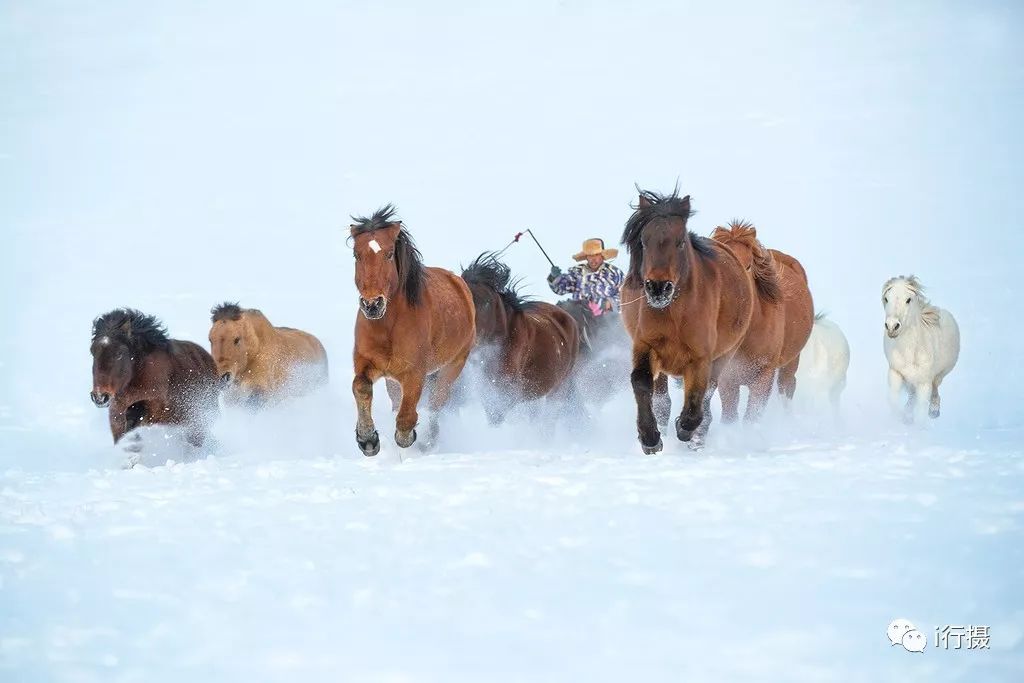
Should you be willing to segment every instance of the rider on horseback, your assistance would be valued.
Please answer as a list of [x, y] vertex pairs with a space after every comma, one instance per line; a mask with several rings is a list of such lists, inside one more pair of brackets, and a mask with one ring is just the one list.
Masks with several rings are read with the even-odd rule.
[[623, 271], [607, 261], [616, 258], [618, 249], [606, 249], [603, 240], [596, 238], [585, 240], [582, 250], [573, 257], [576, 262], [584, 262], [574, 266], [564, 273], [557, 266], [553, 266], [547, 280], [552, 291], [560, 295], [569, 294], [573, 300], [586, 305], [590, 312], [595, 317], [617, 309], [619, 303], [620, 291], [624, 278]]

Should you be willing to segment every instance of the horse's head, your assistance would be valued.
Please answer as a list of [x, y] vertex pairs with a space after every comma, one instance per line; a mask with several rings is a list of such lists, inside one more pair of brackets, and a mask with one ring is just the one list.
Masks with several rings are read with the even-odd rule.
[[689, 275], [692, 258], [692, 244], [687, 228], [687, 220], [692, 215], [689, 195], [679, 198], [675, 193], [665, 196], [648, 191], [641, 191], [637, 208], [627, 223], [622, 239], [631, 256], [626, 284], [635, 287], [642, 287], [648, 304], [654, 308], [666, 308], [671, 304]]
[[214, 307], [211, 311], [212, 326], [209, 333], [211, 352], [217, 368], [217, 373], [225, 385], [237, 380], [248, 365], [250, 357], [258, 351], [258, 340], [252, 325], [243, 315], [245, 311], [236, 303], [225, 303]]
[[355, 272], [355, 283], [358, 290], [360, 311], [368, 320], [379, 320], [385, 316], [389, 300], [403, 294], [411, 305], [418, 305], [423, 276], [420, 255], [400, 220], [394, 218], [394, 207], [388, 205], [367, 218], [353, 217], [355, 223], [350, 226], [354, 257], [356, 261]]
[[91, 349], [93, 360], [93, 387], [89, 397], [97, 407], [106, 407], [114, 397], [125, 389], [132, 379], [136, 362], [147, 352], [153, 348], [168, 343], [166, 333], [161, 324], [155, 318], [131, 309], [118, 309], [94, 319]]
[[920, 312], [921, 308], [928, 303], [923, 294], [923, 285], [914, 275], [907, 277], [900, 276], [889, 279], [883, 287], [883, 305], [885, 312], [885, 330], [889, 338], [896, 338]]
[[484, 342], [496, 341], [508, 337], [509, 313], [527, 304], [515, 291], [515, 285], [511, 281], [511, 273], [508, 266], [498, 261], [492, 253], [485, 252], [475, 259], [462, 273], [462, 277], [469, 287], [474, 301], [477, 339]]

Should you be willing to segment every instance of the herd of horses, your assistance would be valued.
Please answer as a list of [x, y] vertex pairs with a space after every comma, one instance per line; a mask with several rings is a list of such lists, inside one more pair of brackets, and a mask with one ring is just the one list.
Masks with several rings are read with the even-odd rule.
[[[357, 446], [366, 457], [378, 454], [381, 442], [372, 414], [374, 383], [383, 378], [395, 413], [394, 441], [404, 449], [419, 441], [428, 448], [437, 441], [440, 417], [470, 362], [484, 377], [488, 395], [484, 403], [489, 420], [499, 424], [515, 406], [543, 399], [564, 407], [577, 406], [596, 382], [603, 391], [626, 372], [608, 371], [604, 350], [619, 348], [629, 357], [629, 380], [636, 403], [638, 439], [644, 453], [660, 452], [671, 415], [669, 377], [682, 381], [684, 402], [674, 422], [676, 436], [696, 449], [704, 445], [711, 423], [711, 399], [719, 393], [724, 423], [738, 419], [741, 386], [749, 387], [746, 420], [758, 420], [775, 387], [786, 402], [794, 396], [802, 352], [828, 376], [834, 404], [844, 384], [850, 349], [838, 327], [816, 315], [805, 269], [795, 257], [762, 245], [752, 224], [735, 221], [705, 237], [689, 231], [690, 197], [642, 191], [621, 237], [631, 259], [621, 293], [620, 314], [594, 317], [578, 302], [545, 303], [521, 297], [508, 267], [493, 253], [482, 253], [460, 274], [427, 265], [391, 204], [349, 226], [358, 300], [353, 355]], [[145, 423], [181, 425], [192, 445], [202, 447], [220, 401], [256, 408], [321, 387], [328, 379], [327, 353], [318, 339], [305, 331], [275, 326], [259, 311], [228, 302], [212, 308], [209, 352], [193, 342], [171, 339], [156, 318], [131, 309], [118, 309], [97, 318], [92, 326], [93, 403], [107, 409], [114, 442]], [[950, 314], [929, 304], [916, 277], [890, 279], [883, 291], [892, 401], [907, 389], [906, 417], [925, 404], [934, 418], [939, 410], [938, 385], [956, 362], [960, 335]]]

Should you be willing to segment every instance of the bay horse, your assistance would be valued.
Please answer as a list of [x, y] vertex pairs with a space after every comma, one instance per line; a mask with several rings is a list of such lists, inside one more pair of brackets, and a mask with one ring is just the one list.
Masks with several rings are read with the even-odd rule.
[[236, 303], [225, 302], [211, 309], [211, 329], [209, 333], [212, 354], [223, 386], [229, 389], [224, 395], [228, 403], [261, 405], [288, 397], [302, 395], [328, 382], [328, 367], [326, 351], [320, 341], [313, 335], [297, 329], [273, 326], [263, 313], [256, 309], [243, 309]]
[[726, 227], [719, 226], [713, 231], [712, 238], [731, 249], [751, 278], [756, 295], [750, 325], [742, 343], [723, 375], [719, 387], [722, 404], [722, 421], [728, 423], [737, 420], [741, 386], [750, 387], [745, 419], [752, 422], [760, 417], [771, 394], [777, 372], [780, 393], [792, 400], [801, 352], [810, 336], [814, 317], [813, 302], [804, 270], [797, 260], [777, 250], [766, 249], [758, 239], [756, 228], [749, 222], [734, 220]]
[[515, 403], [534, 400], [561, 392], [566, 398], [575, 398], [568, 385], [580, 350], [580, 333], [577, 323], [570, 314], [557, 306], [544, 302], [527, 300], [518, 294], [508, 266], [498, 260], [493, 253], [485, 252], [463, 270], [462, 277], [469, 286], [475, 307], [476, 335], [479, 346], [486, 350], [482, 371], [495, 390], [485, 403], [491, 424], [499, 424]]
[[400, 404], [396, 418], [395, 442], [404, 449], [417, 440], [418, 404], [428, 375], [437, 374], [432, 383], [428, 404], [430, 415], [426, 445], [433, 445], [439, 431], [437, 413], [447, 403], [453, 384], [460, 374], [475, 343], [475, 311], [472, 295], [465, 281], [450, 271], [423, 265], [421, 255], [404, 225], [395, 216], [395, 208], [389, 204], [367, 217], [353, 217], [350, 233], [355, 261], [355, 282], [359, 295], [359, 308], [355, 328], [353, 392], [357, 407], [356, 441], [365, 456], [375, 456], [380, 450], [380, 440], [371, 415], [374, 382], [381, 378], [392, 378], [401, 386]]
[[163, 325], [154, 317], [132, 309], [123, 308], [114, 310], [96, 318], [93, 323], [91, 349], [93, 360], [93, 387], [90, 397], [98, 408], [108, 408], [110, 428], [115, 445], [127, 433], [141, 425], [163, 424], [184, 426], [188, 443], [196, 447], [202, 446], [208, 434], [210, 418], [216, 414], [218, 387], [216, 367], [212, 357], [200, 346], [192, 342], [170, 339]]
[[939, 387], [944, 378], [954, 367], [958, 359], [960, 348], [960, 336], [958, 324], [950, 312], [931, 304], [919, 279], [912, 275], [891, 278], [883, 286], [883, 306], [885, 310], [885, 326], [884, 351], [889, 364], [889, 378], [890, 406], [898, 412], [901, 394], [906, 388], [908, 397], [903, 416], [905, 422], [912, 423], [917, 415], [927, 409], [929, 417], [936, 418], [940, 415]]
[[633, 341], [631, 382], [637, 406], [638, 435], [643, 452], [650, 454], [663, 449], [659, 425], [667, 426], [669, 410], [667, 375], [684, 378], [685, 399], [682, 410], [675, 423], [677, 437], [695, 449], [702, 447], [711, 422], [710, 402], [721, 374], [741, 344], [750, 323], [754, 295], [752, 285], [741, 263], [726, 246], [688, 231], [687, 222], [691, 214], [691, 198], [641, 191], [638, 206], [626, 224], [621, 240], [630, 253], [630, 267], [622, 290], [622, 319]]

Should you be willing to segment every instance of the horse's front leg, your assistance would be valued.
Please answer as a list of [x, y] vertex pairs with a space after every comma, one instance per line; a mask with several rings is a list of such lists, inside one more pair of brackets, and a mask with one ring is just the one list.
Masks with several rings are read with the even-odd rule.
[[694, 431], [700, 426], [704, 419], [704, 406], [710, 374], [710, 364], [707, 358], [690, 361], [683, 369], [685, 395], [683, 409], [676, 421], [676, 429], [678, 438], [683, 441], [690, 441]]
[[889, 403], [891, 411], [895, 415], [901, 414], [901, 398], [904, 385], [904, 381], [902, 375], [897, 371], [890, 367], [888, 375], [889, 393]]
[[652, 399], [653, 399], [654, 381], [649, 351], [635, 351], [631, 378], [631, 382], [637, 407], [637, 421], [638, 435], [644, 454], [653, 454], [662, 450], [663, 444], [653, 410]]
[[352, 388], [357, 408], [356, 440], [359, 447], [366, 457], [374, 456], [380, 451], [380, 443], [379, 436], [372, 419], [373, 382], [381, 375], [371, 367], [365, 366], [357, 369], [353, 382]]
[[417, 407], [422, 394], [425, 377], [422, 373], [412, 371], [398, 378], [402, 391], [402, 399], [396, 418], [395, 442], [402, 448], [409, 448], [417, 439], [416, 427], [418, 420]]
[[914, 419], [922, 418], [930, 412], [930, 408], [933, 398], [933, 385], [930, 381], [915, 386], [915, 402], [912, 410]]

